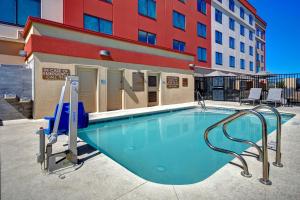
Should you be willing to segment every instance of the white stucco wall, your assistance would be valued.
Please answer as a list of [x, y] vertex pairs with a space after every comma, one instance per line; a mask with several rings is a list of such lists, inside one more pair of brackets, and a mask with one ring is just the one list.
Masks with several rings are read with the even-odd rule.
[[18, 27], [10, 25], [2, 24], [0, 24], [0, 38], [17, 39], [18, 39], [18, 31], [22, 31], [23, 29], [22, 27]]
[[[249, 25], [249, 15], [252, 13], [243, 6], [245, 11], [245, 15], [244, 19], [240, 18], [240, 8], [242, 5], [236, 0], [235, 1], [235, 12], [233, 13], [229, 8], [229, 0], [223, 0], [221, 4], [218, 0], [212, 0], [212, 10], [211, 14], [212, 28], [212, 68], [215, 69], [226, 71], [251, 74], [255, 72], [255, 17], [253, 14], [253, 25]], [[222, 45], [215, 43], [215, 30], [222, 32], [222, 39], [223, 44]], [[215, 52], [219, 52], [223, 54], [223, 65], [216, 65]], [[222, 12], [222, 24], [215, 21], [215, 10], [216, 8]], [[229, 67], [229, 56], [235, 56], [235, 68]], [[233, 32], [229, 27], [229, 18], [235, 19], [235, 29]], [[229, 48], [229, 37], [235, 38], [235, 49]], [[240, 23], [245, 27], [245, 36], [240, 35]], [[240, 42], [245, 42], [245, 53], [240, 52]], [[245, 69], [240, 69], [240, 59], [245, 59]], [[253, 39], [252, 42], [249, 38], [249, 30], [253, 31]], [[249, 46], [253, 46], [253, 56], [250, 56], [249, 51]], [[254, 62], [253, 63], [253, 72], [249, 70], [250, 66], [250, 61]]]
[[63, 23], [63, 0], [41, 0], [41, 18], [62, 23]]

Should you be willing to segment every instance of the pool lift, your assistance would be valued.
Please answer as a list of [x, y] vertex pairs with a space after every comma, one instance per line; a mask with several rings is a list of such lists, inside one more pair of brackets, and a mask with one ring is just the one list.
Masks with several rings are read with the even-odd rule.
[[[78, 102], [78, 96], [79, 78], [76, 76], [68, 76], [63, 87], [62, 88], [59, 103], [56, 107], [54, 117], [45, 117], [45, 119], [49, 121], [49, 125], [48, 129], [41, 128], [36, 132], [39, 136], [39, 152], [37, 156], [37, 162], [44, 166], [43, 169], [49, 172], [53, 172], [59, 169], [65, 168], [74, 165], [78, 165], [77, 150], [77, 129], [87, 127], [88, 123], [88, 114], [84, 112], [83, 104], [80, 102]], [[63, 134], [68, 135], [68, 147], [66, 151], [58, 153], [52, 153], [53, 144], [57, 143], [58, 136]], [[70, 88], [70, 103], [64, 103], [64, 99], [66, 91], [67, 86], [71, 87]], [[48, 137], [48, 142], [45, 146], [45, 138], [46, 134]]]

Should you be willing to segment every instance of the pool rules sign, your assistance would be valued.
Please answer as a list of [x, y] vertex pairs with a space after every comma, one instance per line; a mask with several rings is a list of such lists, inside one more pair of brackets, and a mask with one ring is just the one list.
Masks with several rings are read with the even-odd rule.
[[66, 77], [70, 75], [70, 70], [68, 69], [51, 68], [50, 68], [42, 68], [42, 78], [45, 80], [65, 80]]

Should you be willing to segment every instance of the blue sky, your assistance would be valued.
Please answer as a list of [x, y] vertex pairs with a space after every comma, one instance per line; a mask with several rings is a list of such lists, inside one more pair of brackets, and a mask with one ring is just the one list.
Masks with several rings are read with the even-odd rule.
[[291, 73], [300, 72], [300, 10], [299, 12], [300, 4], [300, 0], [283, 0], [285, 1], [277, 0], [249, 0], [257, 9], [258, 13], [268, 24], [266, 35], [267, 39], [266, 50], [267, 55], [266, 56], [267, 71], [270, 71], [274, 73]]

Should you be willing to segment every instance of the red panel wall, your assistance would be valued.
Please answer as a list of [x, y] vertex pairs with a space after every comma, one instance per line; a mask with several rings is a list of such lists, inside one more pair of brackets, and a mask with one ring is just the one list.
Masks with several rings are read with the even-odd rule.
[[[113, 3], [108, 3], [101, 0], [64, 0], [64, 23], [70, 25], [83, 28], [83, 15], [84, 13], [113, 21], [113, 35], [127, 39], [138, 40], [138, 31], [139, 29], [153, 33], [157, 35], [157, 45], [168, 48], [173, 48], [173, 39], [185, 42], [186, 44], [186, 53], [196, 54], [195, 64], [204, 67], [211, 68], [211, 23], [210, 19], [211, 13], [211, 0], [207, 0], [207, 14], [204, 15], [197, 11], [197, 0], [190, 0], [183, 3], [178, 0], [157, 0], [157, 17], [155, 20], [142, 16], [138, 14], [138, 0], [113, 0]], [[186, 16], [186, 30], [184, 31], [174, 28], [172, 21], [173, 10], [180, 12]], [[207, 25], [207, 38], [204, 39], [197, 36], [197, 21]], [[197, 62], [197, 47], [203, 47], [207, 49], [207, 62]]]

